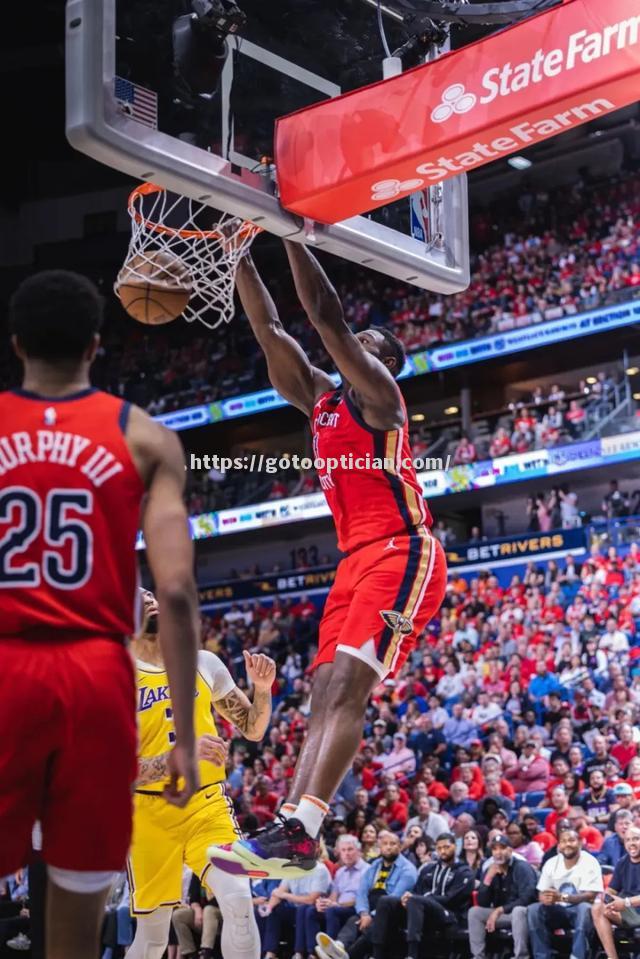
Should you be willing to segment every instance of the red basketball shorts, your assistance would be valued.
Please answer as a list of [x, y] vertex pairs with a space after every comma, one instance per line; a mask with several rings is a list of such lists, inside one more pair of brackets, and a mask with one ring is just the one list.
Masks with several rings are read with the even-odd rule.
[[36, 819], [42, 822], [44, 860], [54, 867], [82, 871], [123, 870], [131, 837], [132, 785], [136, 775], [137, 743], [133, 665], [125, 646], [107, 638], [37, 641], [0, 636], [0, 877], [26, 865], [30, 856], [32, 827]]
[[329, 593], [319, 631], [319, 648], [313, 667], [334, 661], [337, 651], [344, 650], [368, 663], [383, 678], [397, 674], [416, 644], [416, 638], [439, 609], [445, 594], [447, 570], [445, 553], [440, 543], [425, 527], [410, 535], [404, 534], [370, 544], [355, 551], [340, 562], [334, 584]]

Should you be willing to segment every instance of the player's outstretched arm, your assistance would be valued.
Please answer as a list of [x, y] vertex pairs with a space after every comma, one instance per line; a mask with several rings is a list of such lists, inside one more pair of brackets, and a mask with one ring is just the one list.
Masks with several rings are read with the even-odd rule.
[[387, 430], [399, 428], [404, 424], [404, 414], [400, 391], [394, 378], [382, 362], [366, 351], [346, 323], [341, 303], [336, 291], [316, 258], [305, 245], [284, 240], [284, 244], [290, 264], [298, 297], [309, 319], [318, 332], [327, 351], [335, 363], [341, 375], [351, 386], [355, 392], [367, 423], [373, 427]]
[[274, 303], [251, 258], [248, 254], [239, 263], [236, 278], [236, 285], [243, 309], [247, 316], [255, 336], [266, 357], [270, 382], [283, 398], [310, 416], [317, 399], [322, 393], [334, 388], [331, 380], [327, 374], [313, 366], [299, 344], [284, 330]]
[[[196, 663], [199, 640], [199, 618], [196, 586], [193, 571], [194, 555], [183, 497], [185, 482], [185, 463], [182, 448], [176, 435], [158, 424], [139, 409], [133, 407], [126, 436], [135, 458], [142, 463], [141, 474], [146, 481], [147, 493], [142, 524], [146, 543], [147, 557], [155, 585], [162, 628], [159, 638], [169, 680], [177, 744], [168, 756], [168, 772], [172, 779], [167, 798], [179, 805], [185, 804], [198, 785], [193, 714], [193, 698], [196, 679]], [[184, 789], [177, 790], [177, 779], [184, 777]]]
[[236, 686], [224, 697], [213, 702], [214, 708], [226, 719], [238, 728], [246, 739], [257, 742], [261, 741], [266, 733], [271, 716], [272, 700], [271, 691], [276, 674], [276, 666], [274, 661], [263, 654], [254, 654], [244, 651], [247, 678], [253, 684], [253, 697], [252, 701]]

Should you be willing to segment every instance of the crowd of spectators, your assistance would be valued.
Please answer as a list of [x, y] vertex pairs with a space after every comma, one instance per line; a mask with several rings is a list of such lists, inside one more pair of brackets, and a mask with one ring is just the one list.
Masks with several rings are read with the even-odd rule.
[[[583, 515], [579, 509], [578, 494], [570, 489], [568, 485], [553, 487], [550, 491], [537, 493], [528, 497], [526, 502], [527, 532], [545, 533], [555, 529], [571, 529], [582, 524]], [[635, 516], [640, 510], [640, 489], [636, 489], [631, 492], [621, 489], [618, 480], [609, 480], [608, 489], [600, 505], [600, 514], [606, 521], [615, 521], [630, 516]]]
[[[467, 911], [473, 956], [483, 957], [483, 930], [508, 926], [504, 906], [514, 862], [527, 877], [528, 900], [511, 920], [511, 932], [538, 959], [549, 955], [549, 936], [562, 928], [573, 938], [572, 955], [584, 959], [589, 935], [607, 935], [607, 922], [617, 919], [601, 895], [605, 883], [620, 896], [640, 899], [640, 870], [628, 866], [640, 861], [640, 643], [640, 548], [633, 543], [626, 555], [594, 548], [581, 564], [571, 557], [541, 569], [532, 564], [506, 588], [488, 570], [470, 582], [453, 577], [438, 619], [427, 628], [401, 677], [383, 682], [373, 696], [359, 753], [339, 790], [324, 828], [325, 863], [311, 879], [256, 891], [266, 957], [282, 956], [280, 941], [289, 938], [297, 955], [312, 955], [317, 934], [329, 935], [327, 956], [340, 940], [351, 957], [388, 956], [403, 927], [411, 932], [398, 955], [419, 956], [423, 925], [446, 935], [465, 927]], [[296, 602], [281, 601], [269, 609], [249, 603], [205, 621], [204, 642], [240, 673], [244, 647], [270, 652], [279, 664], [272, 727], [260, 748], [235, 739], [230, 750], [229, 785], [240, 821], [249, 829], [270, 819], [285, 796], [309, 715], [310, 683], [306, 670], [317, 642], [318, 609], [308, 597]], [[336, 862], [345, 865], [345, 849], [370, 866], [345, 889], [335, 882]], [[454, 871], [456, 892], [448, 906], [438, 885], [443, 867]]]
[[[472, 282], [466, 292], [444, 298], [373, 273], [329, 262], [329, 269], [345, 272], [335, 277], [348, 319], [355, 331], [372, 324], [390, 327], [404, 343], [408, 352], [530, 324], [597, 306], [617, 297], [631, 295], [640, 284], [640, 256], [637, 239], [640, 204], [640, 176], [635, 174], [593, 186], [579, 180], [571, 190], [523, 192], [514, 211], [504, 204], [489, 212], [476, 213], [473, 218]], [[141, 325], [127, 322], [114, 307], [105, 335], [105, 345], [94, 370], [99, 385], [121, 394], [158, 414], [268, 387], [266, 366], [247, 325], [239, 318], [221, 330], [203, 333], [182, 323], [152, 334]], [[316, 365], [327, 367], [329, 361], [319, 341], [294, 300], [288, 278], [271, 270], [268, 278], [285, 323]]]
[[[461, 466], [487, 458], [496, 459], [512, 453], [523, 453], [539, 449], [546, 449], [580, 440], [590, 428], [598, 426], [625, 398], [624, 381], [605, 371], [600, 371], [588, 380], [580, 380], [573, 391], [554, 384], [537, 386], [528, 398], [511, 403], [507, 409], [491, 414], [478, 413], [474, 418], [485, 425], [488, 420], [493, 424], [493, 431], [486, 437], [462, 434], [458, 440], [449, 446], [453, 466]], [[419, 445], [420, 439], [416, 431], [414, 445]]]
[[346, 285], [342, 292], [348, 318], [361, 328], [371, 323], [389, 322], [410, 353], [441, 343], [469, 339], [593, 308], [606, 302], [609, 295], [640, 285], [640, 267], [637, 232], [640, 209], [640, 178], [633, 176], [621, 181], [588, 188], [582, 181], [571, 190], [524, 192], [515, 211], [503, 210], [475, 214], [472, 235], [476, 252], [473, 259], [471, 284], [465, 292], [445, 298], [412, 290], [383, 286], [372, 276], [361, 280], [352, 290]]

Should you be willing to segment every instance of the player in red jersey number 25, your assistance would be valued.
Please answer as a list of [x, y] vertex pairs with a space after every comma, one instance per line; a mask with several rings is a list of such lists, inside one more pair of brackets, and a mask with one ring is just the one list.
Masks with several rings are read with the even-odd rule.
[[[403, 346], [387, 330], [372, 328], [353, 335], [346, 323], [339, 298], [316, 259], [304, 245], [284, 241], [300, 301], [340, 374], [343, 384], [336, 390], [328, 374], [312, 366], [299, 344], [284, 331], [273, 302], [249, 256], [240, 261], [236, 286], [254, 333], [266, 357], [272, 386], [286, 399], [309, 416], [320, 480], [336, 525], [339, 547], [344, 553], [320, 623], [319, 650], [315, 662], [310, 724], [281, 821], [220, 851], [216, 856], [257, 875], [291, 876], [314, 867], [322, 819], [360, 744], [367, 702], [377, 683], [401, 669], [419, 634], [440, 607], [446, 587], [446, 560], [442, 547], [430, 532], [432, 520], [421, 493], [411, 458], [404, 401], [395, 379], [404, 367]], [[328, 459], [340, 463], [326, 468]]]
[[88, 371], [98, 348], [103, 302], [91, 281], [67, 271], [47, 271], [26, 279], [11, 301], [10, 320], [14, 348], [24, 367], [23, 388], [0, 394], [0, 877], [28, 864], [34, 821], [42, 822], [42, 854], [48, 870], [46, 959], [88, 959], [97, 955], [104, 904], [114, 872], [123, 868], [131, 836], [132, 788], [137, 766], [134, 674], [126, 643], [136, 627], [134, 609], [138, 597], [135, 543], [144, 498], [143, 530], [164, 624], [162, 642], [171, 688], [176, 740], [168, 759], [171, 780], [166, 799], [183, 806], [197, 787], [193, 714], [198, 619], [192, 548], [182, 496], [185, 481], [184, 458], [178, 438], [128, 402], [91, 388]]

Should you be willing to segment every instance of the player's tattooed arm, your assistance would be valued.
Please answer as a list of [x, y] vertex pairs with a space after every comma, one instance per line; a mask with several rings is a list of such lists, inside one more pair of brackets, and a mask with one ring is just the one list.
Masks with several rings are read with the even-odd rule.
[[213, 705], [220, 714], [239, 729], [245, 738], [254, 741], [260, 741], [266, 733], [270, 720], [272, 703], [271, 688], [275, 679], [276, 669], [274, 661], [262, 654], [252, 655], [245, 651], [244, 655], [248, 680], [254, 685], [252, 701], [236, 686], [224, 697], [215, 701]]
[[135, 786], [138, 787], [164, 780], [169, 776], [167, 762], [169, 753], [165, 753], [158, 756], [146, 758], [140, 758], [138, 765], [138, 774], [136, 779]]
[[236, 687], [225, 697], [214, 702], [215, 709], [237, 728], [245, 738], [254, 741], [260, 741], [266, 733], [271, 713], [271, 694], [262, 690], [255, 690], [252, 703], [241, 690]]

